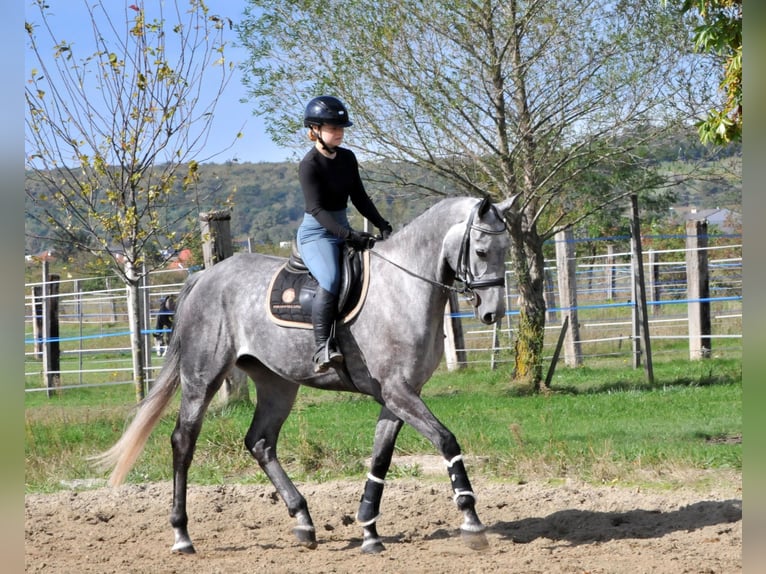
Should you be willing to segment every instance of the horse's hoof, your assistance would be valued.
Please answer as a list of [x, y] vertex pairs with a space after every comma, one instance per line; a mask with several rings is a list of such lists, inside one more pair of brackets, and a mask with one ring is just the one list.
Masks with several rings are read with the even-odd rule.
[[292, 530], [297, 539], [299, 543], [304, 547], [310, 549], [314, 549], [317, 547], [317, 543], [315, 533], [315, 529], [306, 527], [296, 527]]
[[363, 540], [361, 549], [362, 553], [367, 554], [378, 554], [384, 551], [385, 547], [379, 537], [374, 539]]
[[489, 542], [486, 535], [485, 530], [475, 531], [461, 529], [461, 537], [464, 544], [469, 548], [476, 551], [486, 550], [489, 546]]
[[176, 543], [172, 548], [171, 552], [178, 554], [195, 554], [196, 552], [194, 546], [190, 543]]

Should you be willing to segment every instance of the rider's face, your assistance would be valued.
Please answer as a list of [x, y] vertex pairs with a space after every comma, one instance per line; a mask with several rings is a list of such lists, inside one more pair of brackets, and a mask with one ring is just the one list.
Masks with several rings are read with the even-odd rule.
[[325, 144], [331, 147], [336, 147], [341, 144], [344, 134], [344, 129], [343, 127], [326, 124], [320, 127], [320, 134]]

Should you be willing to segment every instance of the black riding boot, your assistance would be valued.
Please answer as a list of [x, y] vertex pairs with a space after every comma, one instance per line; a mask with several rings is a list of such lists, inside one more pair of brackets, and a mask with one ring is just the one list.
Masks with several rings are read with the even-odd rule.
[[318, 285], [314, 298], [312, 310], [312, 318], [315, 341], [317, 348], [313, 358], [315, 372], [319, 373], [327, 371], [333, 363], [343, 363], [343, 355], [336, 347], [332, 339], [333, 329], [337, 313], [338, 296], [327, 291]]

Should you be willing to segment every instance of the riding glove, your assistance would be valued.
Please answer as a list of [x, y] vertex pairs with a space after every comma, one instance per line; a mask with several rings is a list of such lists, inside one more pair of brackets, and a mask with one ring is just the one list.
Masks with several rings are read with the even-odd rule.
[[384, 222], [382, 226], [378, 228], [380, 232], [380, 239], [385, 240], [393, 233], [393, 229], [390, 223]]
[[358, 251], [364, 251], [373, 247], [375, 243], [375, 237], [371, 234], [362, 231], [358, 231], [351, 229], [345, 241], [349, 246]]

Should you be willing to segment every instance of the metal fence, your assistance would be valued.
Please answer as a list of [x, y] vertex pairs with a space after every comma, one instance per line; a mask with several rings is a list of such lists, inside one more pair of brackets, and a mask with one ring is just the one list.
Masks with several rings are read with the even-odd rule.
[[[708, 256], [710, 297], [705, 299], [690, 299], [687, 295], [686, 248], [658, 249], [644, 252], [644, 274], [647, 279], [647, 302], [649, 333], [652, 344], [652, 355], [659, 358], [689, 358], [689, 305], [696, 303], [710, 304], [712, 353], [716, 356], [739, 355], [742, 349], [742, 251], [741, 236], [710, 236], [710, 244], [705, 250]], [[575, 259], [580, 358], [584, 365], [599, 359], [631, 364], [635, 360], [637, 321], [634, 297], [634, 277], [631, 251], [625, 250], [608, 254], [577, 255]], [[464, 333], [466, 364], [489, 363], [493, 365], [513, 360], [513, 333], [518, 321], [518, 291], [513, 273], [507, 272], [507, 308], [505, 321], [493, 327], [486, 326], [475, 320], [468, 302], [461, 302], [460, 313]], [[545, 359], [551, 359], [562, 329], [566, 308], [562, 305], [558, 287], [558, 270], [555, 259], [546, 259], [545, 276], [545, 295], [547, 306], [545, 346]]]
[[[59, 388], [132, 384], [132, 367], [125, 286], [119, 286], [116, 277], [58, 281], [57, 295], [60, 331], [57, 341], [60, 347], [61, 361]], [[635, 322], [634, 281], [630, 250], [605, 253], [606, 240], [589, 240], [593, 255], [575, 255], [579, 342], [583, 364], [598, 360], [631, 361], [635, 352]], [[688, 357], [688, 311], [691, 300], [687, 298], [685, 248], [670, 248], [644, 252], [645, 275], [651, 278], [647, 301], [652, 354], [657, 357]], [[708, 248], [710, 297], [705, 301], [711, 308], [711, 340], [713, 355], [742, 354], [742, 245], [739, 236], [711, 236]], [[518, 320], [518, 292], [513, 275], [509, 270], [506, 283], [507, 299], [506, 317], [495, 326], [487, 326], [474, 319], [471, 306], [464, 300], [453, 315], [461, 320], [464, 342], [460, 350], [466, 364], [485, 364], [492, 366], [513, 361], [514, 330]], [[25, 315], [25, 391], [31, 392], [48, 390], [40, 351], [45, 343], [34, 323], [41, 321], [40, 294], [46, 286], [41, 282], [26, 284]], [[175, 271], [152, 274], [143, 289], [148, 306], [144, 331], [147, 378], [150, 382], [163, 362], [154, 344], [155, 324], [160, 302], [165, 295], [177, 294], [186, 273]], [[546, 260], [546, 300], [548, 304], [544, 353], [550, 359], [561, 331], [564, 314], [557, 287], [558, 270], [554, 259]], [[604, 241], [594, 250], [593, 241]]]

